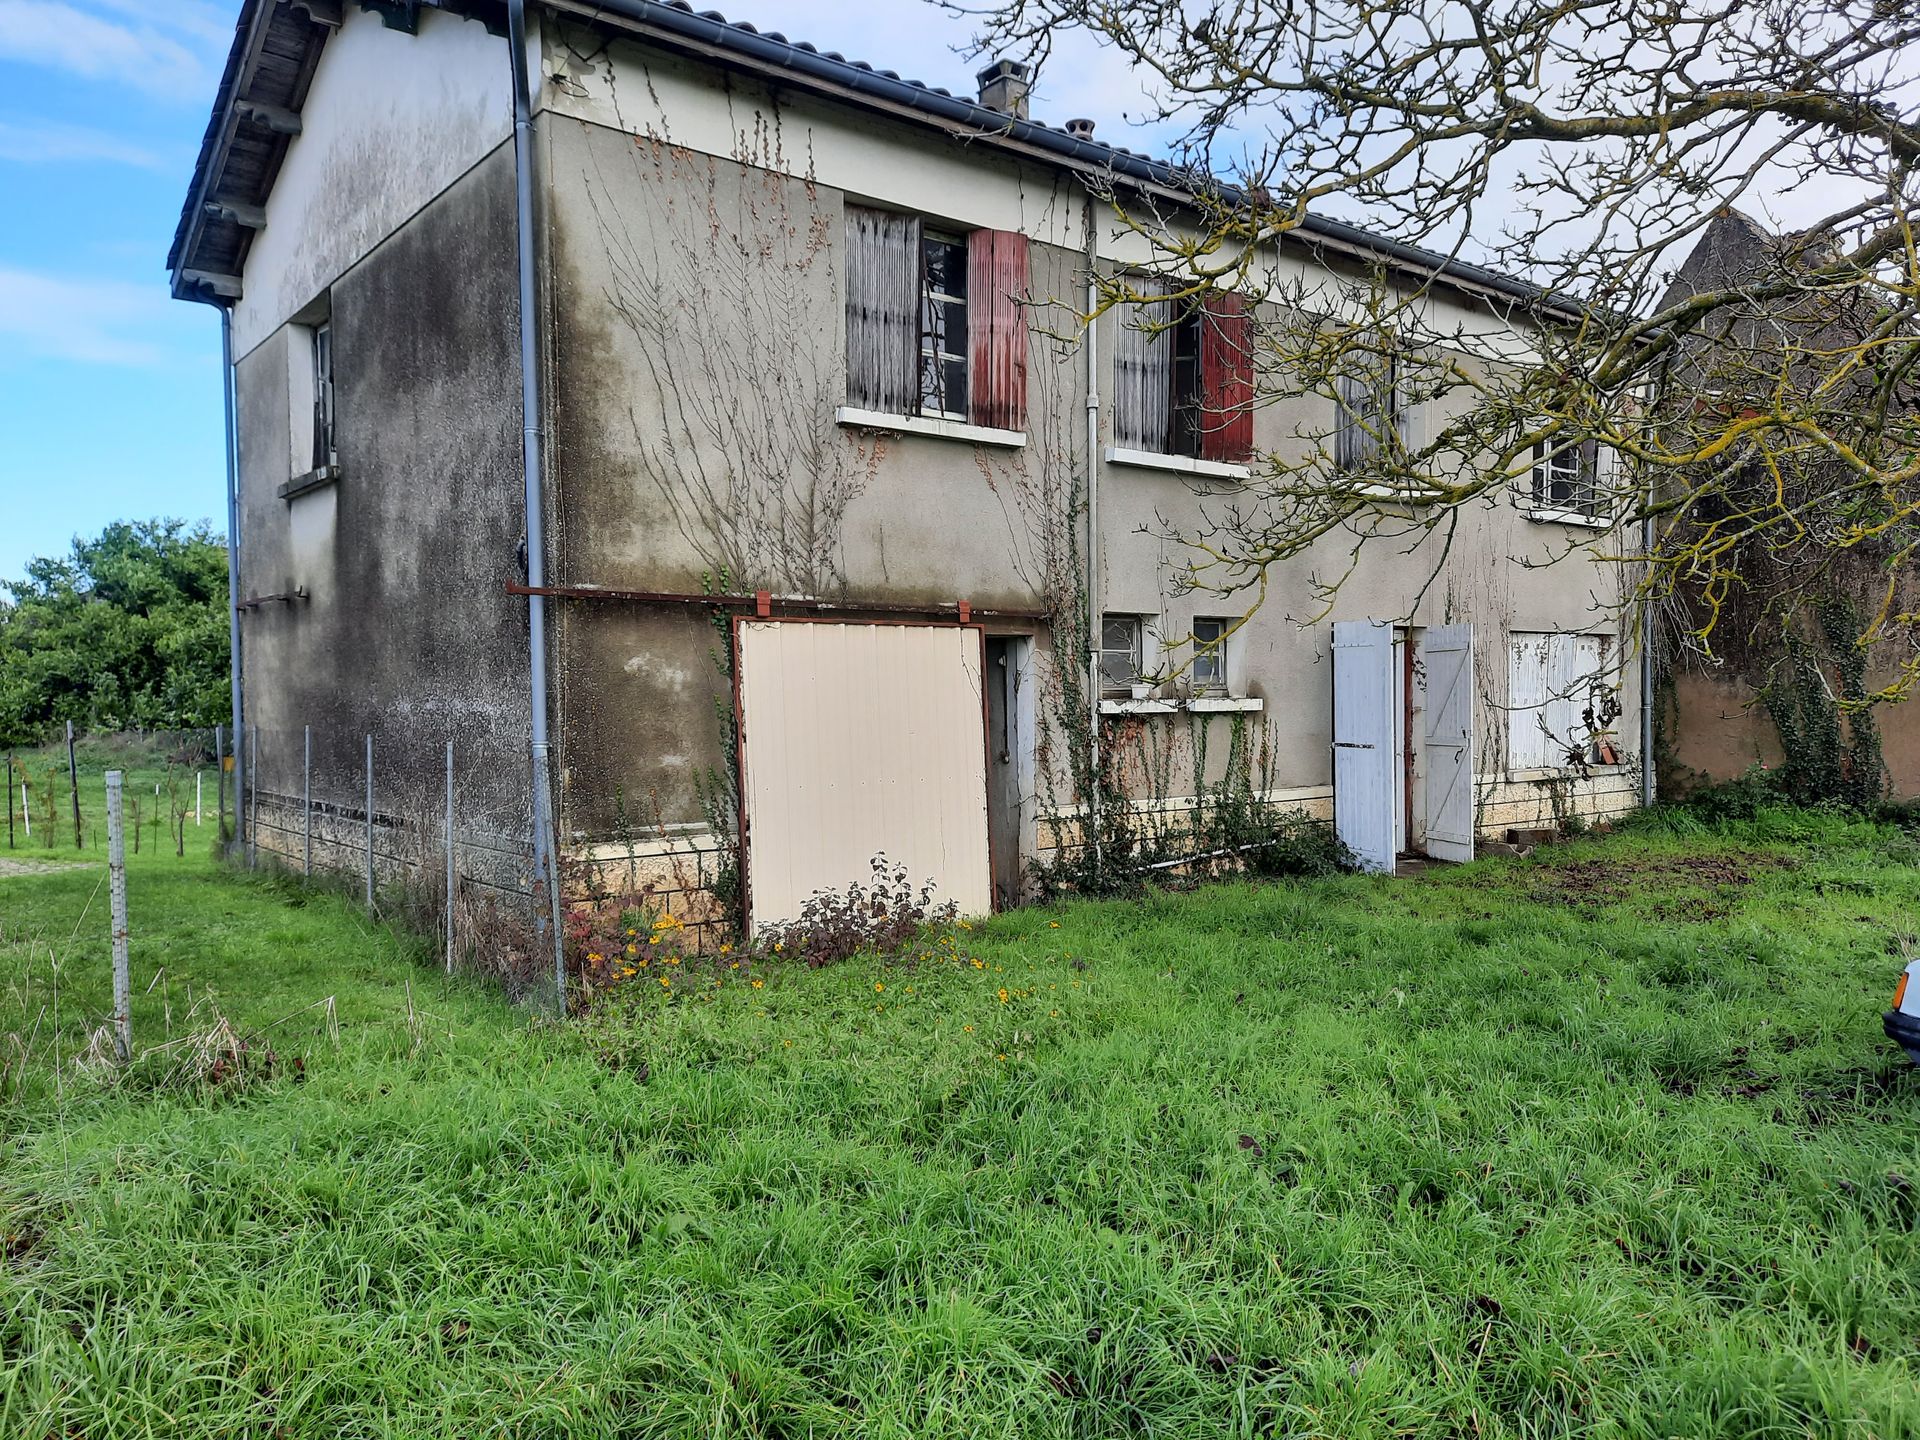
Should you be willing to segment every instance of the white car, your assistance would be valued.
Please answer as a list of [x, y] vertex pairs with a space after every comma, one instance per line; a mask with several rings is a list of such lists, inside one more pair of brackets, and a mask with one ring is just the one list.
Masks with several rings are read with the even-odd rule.
[[1882, 1015], [1885, 1033], [1900, 1046], [1914, 1063], [1920, 1064], [1920, 984], [1913, 983], [1920, 968], [1920, 957], [1908, 962], [1897, 983], [1891, 1008]]

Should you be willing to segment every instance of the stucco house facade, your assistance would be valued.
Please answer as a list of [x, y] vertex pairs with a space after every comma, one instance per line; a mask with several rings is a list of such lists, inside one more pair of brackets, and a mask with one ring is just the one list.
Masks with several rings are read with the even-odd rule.
[[[245, 812], [260, 848], [295, 856], [306, 814], [349, 832], [373, 810], [396, 858], [412, 815], [435, 816], [447, 742], [461, 759], [462, 876], [513, 889], [538, 803], [529, 746], [545, 760], [560, 851], [646, 872], [665, 906], [704, 914], [716, 883], [764, 922], [885, 853], [975, 912], [1015, 900], [1027, 872], [1095, 840], [1094, 805], [1166, 822], [1236, 785], [1261, 806], [1331, 818], [1371, 866], [1411, 853], [1456, 860], [1509, 828], [1620, 815], [1640, 796], [1640, 678], [1617, 618], [1622, 538], [1583, 507], [1578, 462], [1543, 455], [1534, 492], [1466, 511], [1447, 551], [1330, 537], [1323, 553], [1269, 577], [1267, 600], [1184, 590], [1180, 534], [1218, 512], [1263, 451], [1292, 444], [1304, 405], [1255, 404], [1247, 332], [1268, 298], [1224, 295], [1148, 326], [1120, 308], [1081, 328], [1089, 266], [1151, 275], [1157, 257], [1113, 217], [1132, 198], [1177, 209], [1181, 177], [1090, 133], [1029, 118], [1023, 75], [1003, 64], [961, 97], [673, 4], [540, 0], [525, 16], [526, 111], [517, 155], [509, 7], [500, 0], [248, 0], [170, 261], [177, 295], [220, 305], [230, 331]], [[1384, 266], [1423, 286], [1449, 326], [1521, 326], [1528, 291], [1505, 278], [1320, 222], [1271, 259], [1274, 274]], [[543, 677], [532, 674], [529, 610], [541, 609]], [[1328, 610], [1315, 581], [1352, 566]], [[363, 742], [379, 746], [372, 796], [362, 784]]]

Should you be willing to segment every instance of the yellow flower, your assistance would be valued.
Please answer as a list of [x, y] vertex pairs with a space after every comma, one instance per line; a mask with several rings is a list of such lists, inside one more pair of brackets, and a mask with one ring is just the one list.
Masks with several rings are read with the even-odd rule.
[[780, 942], [776, 942], [773, 948], [776, 953], [781, 953], [784, 949], [784, 945]]
[[783, 1040], [783, 1047], [792, 1047], [793, 1042], [790, 1038]]
[[670, 977], [663, 976], [659, 978], [659, 982], [663, 988], [670, 988], [672, 983]]
[[764, 984], [763, 980], [759, 978], [753, 978], [750, 983], [752, 988], [757, 989], [763, 988]]
[[625, 953], [629, 956], [637, 955], [637, 945], [629, 943], [625, 948]]
[[598, 963], [602, 961], [603, 957], [599, 952], [595, 952], [589, 951], [587, 957], [590, 962]]
[[1058, 1009], [1054, 1009], [1050, 1011], [1050, 1017], [1058, 1017], [1059, 1013]]
[[1007, 1059], [1007, 1055], [1003, 1052], [998, 1054], [996, 1058], [1000, 1061], [1004, 1061]]
[[720, 952], [722, 955], [731, 953], [733, 947], [729, 944], [722, 944], [720, 947]]
[[957, 922], [960, 929], [969, 931], [973, 928], [971, 924], [963, 920]]
[[633, 928], [628, 928], [626, 931], [627, 936], [632, 937], [637, 935], [637, 929]]
[[985, 969], [985, 962], [978, 958], [974, 958], [971, 962], [974, 969], [981, 970]]
[[739, 961], [735, 961], [730, 964], [730, 969], [736, 971], [739, 969]]
[[882, 992], [886, 989], [884, 983], [876, 981], [874, 985], [875, 992]]
[[1006, 1003], [1009, 998], [1009, 993], [1007, 989], [1003, 987], [998, 990], [998, 998], [1002, 1003]]
[[1061, 925], [1057, 922], [1049, 922], [1050, 928], [1059, 929]]
[[963, 1026], [963, 1033], [972, 1033], [974, 1029], [973, 1024], [967, 1024]]

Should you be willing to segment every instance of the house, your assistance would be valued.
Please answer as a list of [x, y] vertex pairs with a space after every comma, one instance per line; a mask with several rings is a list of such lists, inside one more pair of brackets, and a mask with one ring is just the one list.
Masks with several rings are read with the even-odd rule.
[[[1906, 559], [1911, 527], [1897, 527], [1812, 557], [1775, 546], [1763, 530], [1739, 537], [1746, 513], [1764, 515], [1781, 483], [1791, 504], [1835, 489], [1835, 469], [1765, 461], [1747, 444], [1720, 461], [1701, 501], [1676, 510], [1669, 526], [1691, 526], [1729, 548], [1715, 569], [1733, 581], [1711, 596], [1698, 584], [1668, 606], [1659, 704], [1661, 787], [1678, 793], [1765, 765], [1801, 799], [1875, 799], [1882, 784], [1907, 797], [1920, 792], [1920, 710], [1907, 703], [1846, 706], [1888, 687], [1913, 660], [1920, 585]], [[1864, 365], [1850, 382], [1829, 364], [1798, 375], [1796, 354], [1845, 355], [1881, 322], [1874, 297], [1791, 283], [1776, 299], [1725, 305], [1689, 342], [1672, 391], [1705, 421], [1699, 434], [1716, 434], [1729, 416], [1816, 383], [1836, 411], [1870, 412], [1878, 367]], [[1704, 292], [1759, 287], [1807, 268], [1804, 237], [1777, 234], [1739, 210], [1727, 209], [1711, 220], [1677, 269], [1660, 303], [1663, 310]], [[1887, 619], [1864, 650], [1856, 642], [1884, 607]], [[1693, 416], [1675, 412], [1665, 423], [1684, 431]]]
[[[1098, 844], [1168, 856], [1220, 799], [1328, 818], [1375, 869], [1406, 853], [1466, 859], [1480, 835], [1621, 813], [1639, 800], [1639, 678], [1617, 618], [1619, 540], [1593, 505], [1592, 455], [1541, 455], [1531, 493], [1465, 510], [1452, 537], [1354, 548], [1348, 535], [1270, 579], [1266, 603], [1183, 587], [1181, 534], [1232, 498], [1259, 456], [1335, 410], [1254, 404], [1250, 329], [1275, 302], [1262, 294], [1110, 310], [1083, 331], [1089, 265], [1161, 285], [1152, 251], [1115, 220], [1115, 204], [1178, 209], [1191, 181], [1091, 133], [1030, 118], [1025, 71], [999, 62], [959, 96], [680, 5], [637, 0], [540, 0], [527, 6], [522, 50], [504, 0], [247, 0], [169, 262], [176, 295], [220, 306], [230, 339], [246, 814], [256, 845], [300, 863], [359, 865], [362, 827], [384, 865], [432, 852], [452, 743], [462, 874], [472, 885], [523, 890], [546, 798], [564, 857], [640, 872], [665, 907], [699, 916], [740, 891], [755, 923], [789, 916], [815, 888], [847, 884], [881, 851], [972, 912], [1014, 900], [1029, 869]], [[1316, 220], [1270, 262], [1287, 276], [1389, 270], [1462, 325], [1523, 327], [1535, 292], [1503, 276]], [[1389, 384], [1364, 401], [1385, 424], [1423, 424], [1422, 407]], [[1326, 614], [1315, 582], [1353, 567]], [[527, 91], [516, 151], [515, 60]]]

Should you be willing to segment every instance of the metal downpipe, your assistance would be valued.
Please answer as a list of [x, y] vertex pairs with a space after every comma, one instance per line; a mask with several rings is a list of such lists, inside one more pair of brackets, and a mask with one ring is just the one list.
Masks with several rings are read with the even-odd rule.
[[241, 845], [245, 832], [244, 794], [248, 777], [245, 762], [243, 680], [239, 594], [240, 515], [237, 468], [237, 406], [232, 337], [232, 309], [230, 304], [220, 306], [226, 461], [226, 476], [231, 714], [232, 735], [229, 750], [233, 758], [235, 800], [233, 846]]
[[1103, 870], [1102, 814], [1101, 657], [1103, 622], [1101, 611], [1101, 555], [1098, 501], [1100, 470], [1099, 441], [1100, 405], [1098, 381], [1097, 330], [1098, 286], [1097, 282], [1098, 236], [1096, 198], [1090, 189], [1087, 195], [1086, 250], [1087, 270], [1087, 321], [1085, 342], [1087, 398], [1087, 614], [1089, 754], [1090, 767], [1088, 809], [1096, 875]]
[[[528, 586], [535, 589], [545, 585], [542, 420], [537, 314], [533, 172], [534, 163], [530, 84], [527, 66], [525, 0], [508, 0], [509, 40], [514, 112], [514, 135], [526, 559]], [[534, 916], [537, 939], [551, 944], [557, 1009], [566, 1013], [566, 973], [550, 783], [546, 611], [545, 596], [536, 593], [528, 595], [529, 610]], [[546, 905], [539, 904], [540, 887], [545, 886]]]

